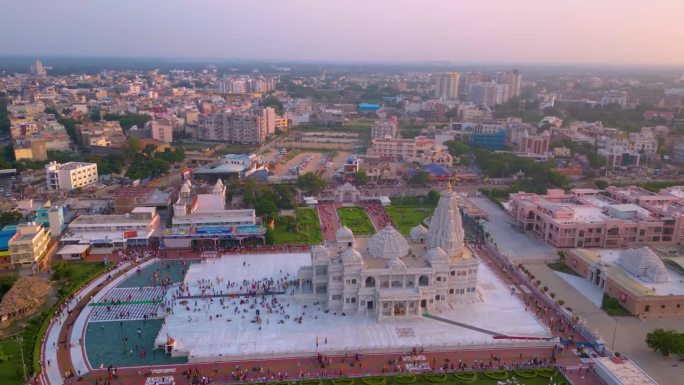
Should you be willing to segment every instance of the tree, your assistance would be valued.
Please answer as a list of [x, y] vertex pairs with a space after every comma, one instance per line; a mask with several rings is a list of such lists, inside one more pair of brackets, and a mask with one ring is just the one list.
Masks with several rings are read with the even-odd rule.
[[439, 191], [437, 190], [430, 190], [427, 195], [426, 199], [426, 203], [429, 205], [436, 206], [438, 203], [441, 195]]
[[598, 189], [602, 190], [606, 189], [607, 186], [608, 188], [608, 182], [604, 180], [595, 180], [594, 183], [597, 188]]
[[101, 120], [101, 109], [97, 108], [95, 108], [91, 111], [90, 116], [90, 120], [98, 122]]
[[308, 194], [315, 195], [321, 192], [325, 187], [327, 183], [326, 181], [316, 174], [312, 172], [308, 172], [308, 173], [298, 176], [296, 186]]
[[278, 213], [278, 207], [273, 201], [269, 200], [258, 200], [254, 205], [255, 212], [257, 216], [272, 216]]
[[23, 220], [23, 214], [17, 211], [3, 211], [0, 215], [0, 228], [2, 228], [10, 224], [16, 224]]
[[450, 154], [455, 157], [459, 157], [466, 154], [469, 154], [471, 151], [470, 147], [464, 143], [459, 141], [450, 140], [443, 143], [448, 149]]
[[429, 180], [429, 174], [423, 170], [419, 170], [414, 173], [414, 175], [410, 177], [408, 183], [413, 186], [424, 186], [428, 184]]
[[684, 334], [680, 333], [675, 330], [666, 330], [661, 328], [657, 328], [647, 334], [645, 341], [648, 346], [655, 351], [659, 352], [666, 356], [670, 355], [672, 353], [679, 355], [684, 355]]
[[262, 105], [265, 107], [273, 107], [278, 115], [283, 113], [283, 105], [279, 98], [273, 95], [270, 95], [263, 100]]
[[359, 168], [355, 174], [354, 177], [354, 181], [356, 185], [366, 185], [368, 182], [368, 177], [365, 169], [361, 168]]

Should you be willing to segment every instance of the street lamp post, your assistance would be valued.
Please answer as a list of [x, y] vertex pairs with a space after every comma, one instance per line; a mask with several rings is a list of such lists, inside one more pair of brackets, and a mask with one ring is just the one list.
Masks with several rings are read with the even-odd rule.
[[614, 328], [611, 345], [611, 352], [615, 353], [614, 352], [614, 345], [616, 337], [617, 325], [617, 317], [615, 316], [613, 316], [614, 322]]

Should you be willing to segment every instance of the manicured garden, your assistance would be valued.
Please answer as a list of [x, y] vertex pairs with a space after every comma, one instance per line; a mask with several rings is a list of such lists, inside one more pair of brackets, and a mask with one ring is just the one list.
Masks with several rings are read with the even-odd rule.
[[545, 368], [543, 369], [532, 369], [473, 372], [439, 373], [411, 374], [407, 373], [388, 376], [372, 376], [356, 378], [343, 378], [326, 380], [310, 379], [293, 382], [274, 382], [269, 385], [414, 385], [429, 385], [433, 384], [458, 385], [495, 385], [499, 382], [512, 382], [515, 377], [519, 385], [547, 385], [551, 383], [559, 385], [569, 385], [568, 381], [554, 368]]
[[342, 224], [343, 225], [350, 228], [355, 235], [371, 235], [375, 233], [374, 227], [369, 217], [363, 209], [356, 207], [344, 207], [338, 209], [338, 214]]
[[604, 294], [601, 307], [608, 315], [613, 316], [630, 316], [632, 315], [628, 310], [623, 307], [617, 299]]
[[280, 217], [275, 220], [274, 239], [274, 244], [317, 244], [321, 242], [323, 238], [318, 215], [316, 210], [312, 208], [296, 208], [296, 218], [286, 217]]
[[581, 276], [569, 267], [563, 262], [554, 262], [552, 263], [548, 263], [547, 266], [551, 269], [560, 272], [580, 277]]
[[393, 205], [385, 207], [385, 209], [395, 225], [403, 235], [409, 235], [410, 230], [411, 228], [423, 223], [424, 218], [431, 216], [434, 211], [434, 207], [397, 206]]

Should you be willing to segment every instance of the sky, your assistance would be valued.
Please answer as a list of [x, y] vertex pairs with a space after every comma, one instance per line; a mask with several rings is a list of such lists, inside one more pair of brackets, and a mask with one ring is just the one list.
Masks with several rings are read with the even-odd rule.
[[582, 64], [673, 65], [684, 64], [684, 0], [274, 0], [3, 0], [0, 28], [0, 55], [157, 57], [180, 58], [213, 58], [241, 60], [373, 62], [417, 62], [440, 61], [458, 63]]

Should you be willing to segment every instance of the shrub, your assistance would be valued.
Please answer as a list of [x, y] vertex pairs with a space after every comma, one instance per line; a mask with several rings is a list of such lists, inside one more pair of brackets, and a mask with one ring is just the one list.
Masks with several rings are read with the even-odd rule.
[[434, 383], [442, 383], [446, 381], [447, 377], [446, 373], [428, 373], [423, 375], [423, 377], [426, 381]]
[[386, 385], [387, 383], [387, 378], [385, 377], [365, 377], [360, 380], [365, 384], [368, 385]]
[[483, 374], [487, 377], [491, 379], [498, 380], [504, 380], [508, 378], [508, 372], [506, 371], [487, 371]]
[[355, 383], [355, 379], [353, 378], [340, 378], [336, 379], [332, 379], [330, 380], [333, 385], [352, 385]]
[[322, 381], [319, 379], [307, 379], [305, 380], [300, 381], [300, 382], [301, 385], [322, 385]]
[[536, 280], [535, 284], [536, 282], [536, 286], [538, 286], [542, 283], [541, 282], [540, 280]]
[[564, 300], [560, 299], [557, 301], [557, 303], [559, 306], [563, 306], [565, 302]]
[[548, 291], [548, 287], [546, 286], [544, 286], [543, 289], [544, 292], [547, 292]]
[[516, 370], [514, 371], [515, 375], [516, 375], [523, 378], [532, 378], [537, 377], [537, 373], [536, 370], [532, 369], [528, 370]]
[[541, 369], [536, 369], [536, 371], [537, 375], [538, 375], [545, 378], [549, 378], [555, 375], [556, 374], [556, 370], [552, 368], [543, 368]]
[[394, 377], [393, 378], [394, 382], [395, 382], [399, 384], [411, 384], [415, 383], [417, 377], [413, 374], [401, 374]]
[[475, 382], [478, 378], [478, 374], [475, 372], [461, 372], [463, 373], [456, 372], [455, 374], [454, 372], [454, 377], [458, 380], [465, 383], [471, 383]]
[[549, 294], [550, 298], [554, 299], [556, 296], [557, 295], [553, 292], [552, 292]]

